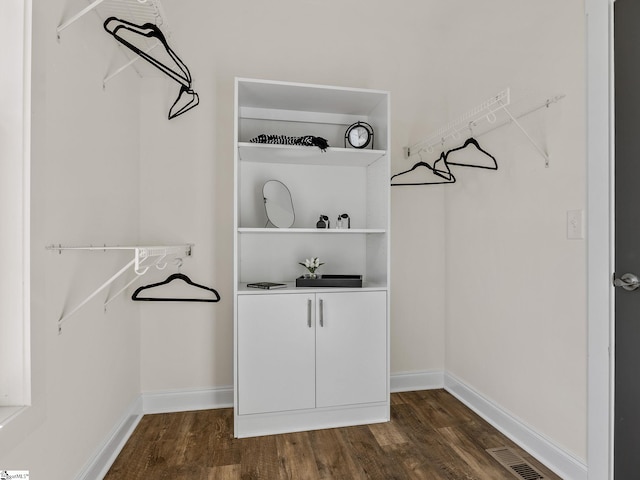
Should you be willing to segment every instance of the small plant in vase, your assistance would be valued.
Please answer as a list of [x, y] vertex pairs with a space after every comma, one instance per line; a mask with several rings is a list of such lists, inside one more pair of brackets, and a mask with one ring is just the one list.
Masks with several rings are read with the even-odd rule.
[[304, 275], [305, 278], [317, 278], [316, 270], [325, 263], [320, 263], [319, 257], [313, 257], [310, 259], [305, 259], [305, 262], [297, 262], [301, 265], [307, 269], [307, 271]]

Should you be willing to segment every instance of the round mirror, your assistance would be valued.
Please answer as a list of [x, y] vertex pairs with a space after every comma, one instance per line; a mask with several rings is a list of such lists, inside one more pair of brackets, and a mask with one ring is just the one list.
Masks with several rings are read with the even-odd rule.
[[289, 189], [282, 182], [275, 180], [270, 180], [265, 183], [263, 187], [263, 195], [265, 208], [268, 221], [274, 226], [278, 228], [288, 228], [293, 225], [295, 217], [292, 199]]

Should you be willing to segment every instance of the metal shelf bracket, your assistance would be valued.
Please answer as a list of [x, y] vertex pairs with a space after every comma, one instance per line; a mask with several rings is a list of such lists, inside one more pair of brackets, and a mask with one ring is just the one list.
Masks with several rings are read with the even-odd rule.
[[[124, 18], [133, 23], [139, 24], [152, 23], [158, 26], [163, 26], [166, 31], [166, 18], [160, 0], [89, 0], [91, 3], [65, 20], [56, 28], [57, 38], [60, 42], [62, 32], [90, 12], [95, 10], [100, 7], [98, 15], [102, 21], [109, 17], [113, 16], [119, 18]], [[106, 83], [133, 64], [141, 57], [137, 56], [131, 58], [127, 55], [128, 60], [125, 64], [108, 73], [103, 80], [103, 90], [106, 86]], [[147, 53], [159, 44], [159, 41], [152, 44], [149, 40], [146, 49]], [[169, 32], [165, 31], [165, 36], [170, 37]]]
[[[515, 124], [545, 160], [545, 167], [549, 167], [550, 158], [548, 153], [533, 138], [520, 123], [518, 119], [562, 100], [566, 95], [558, 95], [547, 99], [543, 102], [526, 111], [514, 116], [507, 107], [510, 105], [510, 89], [507, 88], [464, 114], [457, 119], [450, 122], [425, 139], [410, 146], [404, 147], [404, 157], [408, 158], [423, 151], [433, 153], [435, 146], [442, 145], [450, 139], [460, 139], [460, 132], [465, 128], [475, 127], [484, 121], [495, 125], [483, 131], [479, 136], [511, 123]], [[496, 122], [499, 111], [504, 111], [507, 118], [500, 122]]]
[[128, 250], [134, 252], [134, 258], [129, 261], [106, 281], [85, 298], [83, 301], [67, 312], [63, 312], [58, 321], [58, 334], [62, 334], [62, 325], [67, 320], [97, 295], [115, 281], [132, 267], [137, 276], [114, 295], [105, 302], [105, 310], [107, 304], [111, 302], [136, 280], [147, 272], [150, 267], [154, 266], [159, 269], [166, 268], [168, 260], [172, 259], [178, 259], [185, 256], [191, 256], [192, 248], [193, 244], [185, 244], [183, 245], [161, 246], [104, 246], [100, 247], [90, 246], [73, 246], [51, 245], [46, 247], [47, 250], [56, 251], [60, 254], [64, 251], [76, 250], [89, 251], [101, 251]]

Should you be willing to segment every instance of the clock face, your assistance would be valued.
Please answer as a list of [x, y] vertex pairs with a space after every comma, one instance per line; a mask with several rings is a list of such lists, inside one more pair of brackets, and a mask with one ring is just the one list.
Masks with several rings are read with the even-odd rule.
[[358, 148], [362, 148], [368, 145], [370, 138], [370, 133], [367, 128], [361, 125], [356, 125], [349, 130], [348, 136], [349, 142], [353, 147]]
[[362, 126], [357, 126], [350, 131], [349, 138], [350, 143], [355, 147], [360, 147], [364, 145], [367, 141], [369, 136], [368, 131]]
[[362, 149], [370, 145], [373, 149], [373, 129], [368, 123], [359, 121], [351, 125], [347, 130], [345, 134], [345, 148], [347, 141], [353, 148]]

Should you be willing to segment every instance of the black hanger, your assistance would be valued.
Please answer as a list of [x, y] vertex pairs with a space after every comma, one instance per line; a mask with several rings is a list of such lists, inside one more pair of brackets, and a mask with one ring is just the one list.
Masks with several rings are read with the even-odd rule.
[[[135, 301], [172, 301], [195, 302], [216, 302], [220, 301], [220, 295], [215, 289], [194, 283], [188, 276], [180, 273], [176, 273], [171, 275], [164, 281], [137, 288], [131, 298]], [[216, 298], [215, 299], [205, 298], [174, 298], [152, 297], [140, 297], [138, 296], [141, 291], [167, 284], [177, 279], [182, 280], [188, 284], [198, 288], [213, 292]]]
[[175, 101], [170, 108], [168, 115], [169, 120], [174, 118], [184, 113], [193, 108], [199, 104], [199, 98], [198, 94], [191, 89], [184, 86], [182, 86], [178, 97]]
[[[137, 25], [127, 21], [114, 17], [110, 17], [104, 23], [104, 27], [107, 32], [111, 34], [114, 38], [176, 81], [186, 86], [191, 85], [191, 76], [187, 67], [171, 48], [168, 43], [164, 35], [158, 27], [151, 23], [146, 23], [142, 25]], [[180, 72], [173, 69], [163, 63], [148, 53], [143, 51], [128, 40], [123, 37], [120, 30], [124, 29], [134, 33], [148, 38], [155, 37], [161, 42], [168, 54], [178, 67]]]
[[[113, 17], [109, 17], [104, 23], [105, 30], [113, 36], [117, 40], [135, 53], [143, 58], [176, 81], [187, 87], [191, 86], [191, 76], [187, 67], [171, 48], [168, 43], [164, 35], [158, 27], [151, 23], [146, 23], [142, 25], [137, 25], [127, 21]], [[176, 64], [180, 71], [176, 71], [148, 53], [142, 50], [125, 38], [122, 34], [122, 30], [126, 30], [138, 35], [149, 38], [154, 37], [160, 41], [171, 58]]]
[[[396, 174], [391, 177], [391, 186], [427, 185], [456, 183], [456, 179], [452, 172], [448, 168], [446, 161], [444, 164], [447, 168], [446, 170], [437, 170], [427, 163], [421, 160], [415, 164], [408, 170]], [[417, 182], [419, 183], [403, 183], [393, 182], [394, 178], [407, 174], [415, 170], [420, 167], [425, 167], [433, 174], [445, 180], [446, 181]], [[435, 163], [442, 160], [446, 160], [446, 153], [442, 152], [439, 159]]]
[[[449, 165], [463, 166], [465, 167], [486, 169], [493, 170], [498, 170], [498, 165], [495, 157], [481, 147], [475, 138], [469, 137], [462, 146], [449, 150], [446, 155], [446, 162]], [[481, 152], [490, 158], [493, 162], [493, 166], [486, 166], [470, 164], [452, 162], [448, 160], [449, 155], [453, 152], [463, 149], [470, 145], [473, 145]], [[434, 166], [435, 169], [435, 163]]]
[[[185, 63], [178, 57], [168, 44], [164, 35], [158, 27], [151, 23], [146, 23], [142, 25], [137, 25], [127, 21], [113, 17], [109, 17], [103, 24], [105, 30], [112, 35], [115, 39], [175, 81], [181, 84], [181, 88], [177, 98], [171, 107], [168, 118], [172, 119], [193, 108], [199, 104], [199, 97], [191, 88], [192, 78], [189, 70]], [[170, 58], [175, 62], [177, 69], [167, 65], [147, 52], [143, 51], [122, 35], [126, 31], [149, 38], [153, 37], [158, 39], [163, 46]], [[187, 103], [175, 109], [176, 105], [184, 101], [183, 96], [185, 93], [191, 96], [187, 99]]]

